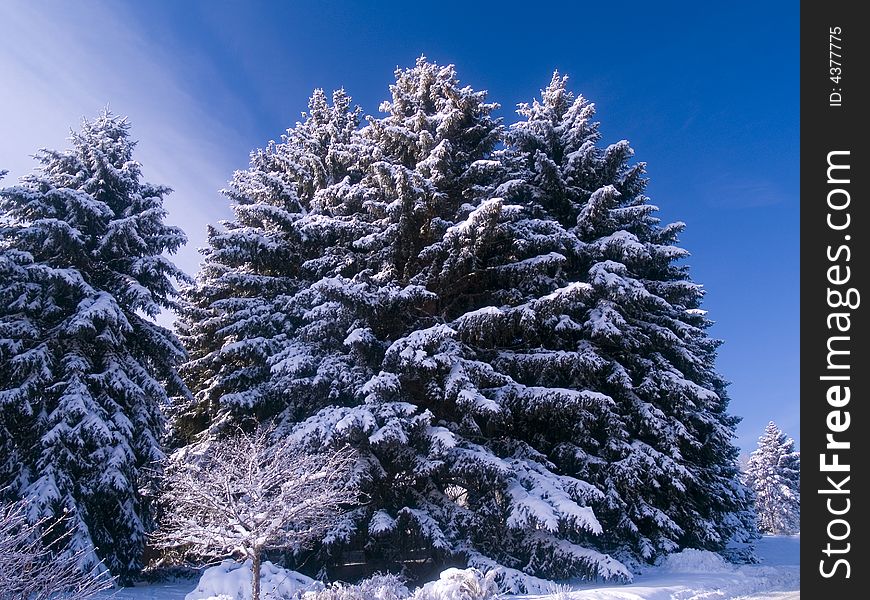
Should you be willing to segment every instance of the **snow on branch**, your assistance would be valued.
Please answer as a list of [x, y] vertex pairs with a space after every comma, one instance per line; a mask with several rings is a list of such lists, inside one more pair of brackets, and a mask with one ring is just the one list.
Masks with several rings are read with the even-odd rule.
[[91, 548], [74, 548], [71, 540], [72, 532], [67, 526], [68, 516], [57, 519], [44, 519], [31, 524], [26, 517], [24, 503], [19, 501], [0, 508], [0, 596], [6, 600], [83, 600], [112, 587], [114, 581], [101, 564], [89, 570], [82, 570], [80, 563], [83, 557], [91, 552]]
[[252, 560], [257, 572], [262, 550], [301, 547], [307, 542], [321, 538], [339, 515], [358, 498], [358, 493], [348, 479], [357, 456], [346, 448], [315, 454], [306, 453], [294, 444], [294, 439], [277, 437], [273, 427], [262, 427], [252, 433], [239, 431], [236, 435], [208, 442], [198, 447], [191, 447], [175, 455], [166, 470], [163, 503], [167, 511], [159, 529], [152, 537], [158, 547], [181, 555], [199, 558], [231, 555]]

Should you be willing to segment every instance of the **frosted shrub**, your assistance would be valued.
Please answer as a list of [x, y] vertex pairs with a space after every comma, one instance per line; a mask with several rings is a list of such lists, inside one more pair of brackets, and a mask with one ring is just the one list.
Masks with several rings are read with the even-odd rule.
[[426, 584], [417, 590], [413, 596], [413, 600], [486, 600], [498, 597], [498, 587], [495, 580], [496, 571], [490, 571], [485, 575], [479, 570], [474, 568], [464, 569], [451, 568], [442, 572], [438, 580]]
[[301, 596], [301, 600], [402, 600], [409, 597], [409, 591], [398, 576], [391, 574], [379, 574], [353, 585], [334, 583], [322, 590], [304, 592]]
[[488, 600], [498, 598], [498, 586], [495, 581], [495, 570], [484, 575], [480, 570], [472, 568], [463, 570], [455, 568], [451, 568], [442, 572], [438, 580], [427, 583], [411, 594], [400, 578], [392, 574], [376, 575], [357, 584], [351, 585], [339, 583], [334, 583], [322, 590], [304, 592], [297, 596], [301, 600]]
[[564, 584], [552, 583], [548, 588], [548, 600], [570, 600], [571, 596], [570, 595], [572, 590], [571, 586]]

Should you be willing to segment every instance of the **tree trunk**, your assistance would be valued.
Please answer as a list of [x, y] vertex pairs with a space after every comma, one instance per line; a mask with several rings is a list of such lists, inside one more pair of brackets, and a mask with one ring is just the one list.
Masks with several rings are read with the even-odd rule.
[[261, 550], [259, 547], [255, 547], [253, 552], [252, 567], [252, 600], [260, 600], [260, 577], [261, 555]]

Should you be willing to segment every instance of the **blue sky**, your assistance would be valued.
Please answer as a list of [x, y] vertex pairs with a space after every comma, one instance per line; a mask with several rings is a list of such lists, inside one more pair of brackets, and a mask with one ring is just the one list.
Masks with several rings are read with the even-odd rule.
[[191, 241], [176, 261], [191, 274], [199, 264], [195, 248], [203, 245], [205, 225], [229, 216], [228, 205], [218, 192], [236, 169], [245, 168], [250, 150], [276, 138], [298, 119], [313, 88], [345, 88], [368, 114], [376, 114], [397, 66], [410, 66], [421, 53], [439, 63], [455, 63], [463, 83], [488, 91], [509, 123], [516, 104], [537, 97], [555, 69], [569, 75], [572, 88], [596, 103], [605, 143], [628, 138], [639, 160], [648, 162], [649, 194], [664, 221], [683, 220], [689, 225], [680, 240], [691, 253], [691, 274], [708, 292], [704, 306], [716, 324], [710, 333], [724, 341], [717, 367], [731, 383], [731, 412], [742, 416], [737, 443], [750, 451], [770, 418], [799, 440], [799, 13], [798, 2], [537, 2], [487, 4], [467, 2], [172, 2], [26, 2], [15, 0], [0, 3], [0, 169], [9, 169], [6, 185], [33, 168], [31, 156], [39, 147], [65, 147], [68, 130], [106, 106], [130, 117], [147, 179], [176, 189], [169, 202], [170, 221], [185, 228]]

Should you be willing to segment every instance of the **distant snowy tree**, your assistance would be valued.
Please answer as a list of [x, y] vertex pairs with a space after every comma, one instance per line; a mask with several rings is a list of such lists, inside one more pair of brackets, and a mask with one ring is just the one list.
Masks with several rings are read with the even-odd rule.
[[69, 547], [71, 533], [64, 530], [69, 518], [63, 517], [56, 520], [43, 520], [33, 524], [27, 519], [25, 503], [19, 501], [0, 508], [0, 588], [2, 597], [7, 600], [84, 600], [112, 587], [113, 581], [106, 571], [98, 567], [85, 572], [79, 567], [79, 560], [86, 549], [75, 550]]
[[[208, 352], [194, 344], [188, 367], [197, 402], [177, 419], [179, 432], [193, 422], [187, 442], [217, 434], [227, 423], [276, 417], [280, 431], [310, 448], [351, 444], [362, 456], [355, 477], [369, 501], [343, 516], [322, 538], [321, 561], [336, 561], [345, 550], [362, 550], [377, 568], [399, 568], [410, 554], [439, 563], [458, 560], [484, 570], [499, 568], [502, 585], [513, 590], [529, 589], [533, 577], [628, 579], [631, 571], [613, 555], [646, 561], [686, 545], [716, 549], [753, 528], [748, 492], [739, 481], [724, 382], [713, 367], [717, 342], [707, 337], [701, 290], [675, 262], [687, 253], [675, 245], [682, 224], [660, 227], [644, 194], [643, 164], [630, 164], [631, 150], [625, 141], [602, 148], [591, 105], [566, 90], [564, 78], [556, 76], [539, 101], [519, 107], [522, 120], [506, 133], [485, 93], [460, 85], [455, 70], [420, 58], [412, 69], [398, 69], [384, 113], [359, 131], [328, 126], [329, 153], [307, 143], [313, 116], [289, 131], [283, 143], [254, 154], [250, 170], [235, 174], [242, 206], [277, 206], [306, 188], [310, 199], [274, 232], [261, 224], [228, 224], [226, 233], [214, 234], [197, 287], [191, 290], [190, 332], [215, 330], [202, 336]], [[300, 181], [308, 157], [343, 156], [342, 177], [322, 177], [309, 186], [267, 186], [261, 181]], [[268, 285], [269, 302], [246, 304], [249, 290]], [[257, 242], [257, 255], [236, 253], [244, 235]], [[267, 270], [254, 257], [274, 257]]]
[[755, 507], [759, 532], [775, 534], [792, 534], [800, 532], [800, 452], [794, 450], [794, 440], [788, 436], [771, 420], [758, 440], [758, 448], [751, 454], [745, 473], [746, 484], [755, 492]]
[[100, 560], [122, 579], [138, 571], [151, 515], [147, 494], [154, 466], [163, 456], [159, 442], [164, 430], [163, 408], [171, 395], [184, 396], [186, 389], [175, 371], [185, 352], [174, 335], [151, 320], [163, 309], [175, 308], [173, 280], [187, 279], [164, 255], [186, 243], [182, 230], [165, 225], [163, 201], [170, 189], [141, 182], [141, 166], [131, 158], [134, 147], [127, 120], [105, 112], [71, 135], [72, 148], [63, 152], [43, 150], [36, 155], [41, 167], [17, 185], [0, 190], [0, 208], [4, 216], [0, 237], [0, 355], [0, 446], [4, 451], [0, 475], [11, 496], [26, 501], [31, 522], [69, 512], [73, 533], [68, 550], [78, 553], [83, 570]]
[[356, 459], [354, 453], [346, 448], [326, 453], [310, 454], [300, 450], [287, 438], [275, 438], [273, 429], [266, 427], [249, 434], [243, 432], [176, 453], [166, 470], [163, 498], [166, 514], [159, 529], [153, 536], [159, 547], [198, 557], [209, 557], [233, 555], [252, 561], [252, 599], [259, 600], [260, 568], [263, 551], [286, 548], [297, 550], [312, 540], [318, 540], [348, 505], [358, 500], [358, 492], [349, 481], [350, 470]]

